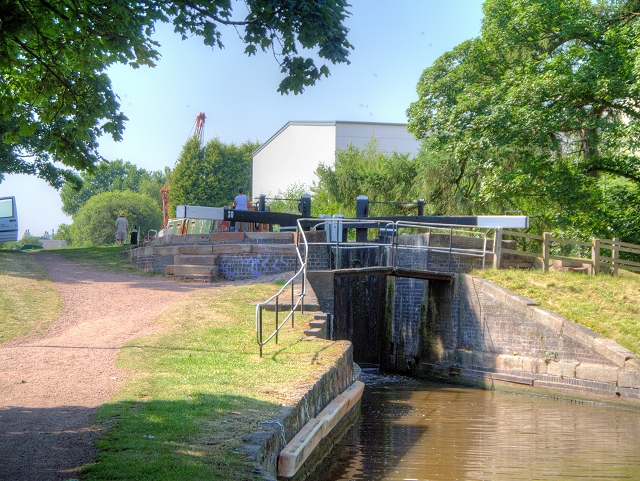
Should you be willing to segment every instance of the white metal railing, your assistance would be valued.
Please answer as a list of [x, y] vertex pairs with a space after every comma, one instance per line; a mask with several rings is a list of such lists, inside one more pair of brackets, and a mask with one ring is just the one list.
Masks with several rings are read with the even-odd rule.
[[[493, 254], [493, 249], [487, 251], [488, 241], [484, 230], [472, 229], [467, 226], [427, 224], [399, 221], [395, 222], [358, 219], [331, 218], [315, 224], [318, 219], [299, 219], [297, 225], [296, 254], [300, 267], [276, 294], [256, 306], [256, 336], [262, 357], [263, 346], [273, 339], [277, 344], [279, 331], [291, 319], [293, 328], [295, 312], [298, 307], [304, 312], [304, 300], [306, 293], [306, 273], [309, 255], [309, 243], [300, 222], [314, 221], [313, 230], [324, 229], [329, 239], [325, 242], [313, 242], [313, 245], [329, 245], [335, 254], [335, 262], [329, 265], [329, 269], [341, 269], [341, 253], [346, 249], [386, 248], [388, 252], [385, 267], [399, 267], [398, 262], [403, 252], [426, 252], [426, 266], [429, 267], [429, 255], [434, 254], [445, 254], [447, 261], [446, 271], [451, 271], [451, 261], [454, 256], [481, 258], [484, 269], [487, 254]], [[347, 242], [337, 234], [344, 226], [357, 229], [359, 224], [366, 228], [375, 225], [378, 232], [378, 240], [373, 242]], [[274, 330], [265, 337], [264, 330], [263, 313], [267, 307], [275, 304]], [[280, 322], [280, 299], [291, 287], [291, 303], [289, 311]], [[454, 247], [454, 239], [469, 238], [479, 239], [476, 246]], [[295, 292], [296, 279], [301, 287], [297, 296]], [[409, 240], [418, 242], [410, 245]], [[426, 240], [426, 244], [420, 240]]]
[[[304, 231], [298, 222], [298, 234], [296, 240], [296, 253], [297, 259], [300, 263], [300, 268], [283, 286], [277, 293], [264, 302], [256, 304], [256, 336], [260, 351], [260, 357], [262, 357], [262, 349], [264, 345], [274, 338], [277, 344], [279, 330], [291, 319], [293, 328], [295, 319], [295, 310], [300, 306], [302, 314], [304, 311], [304, 298], [306, 294], [306, 267], [308, 259], [308, 245]], [[266, 306], [270, 305], [275, 301], [275, 329], [265, 339], [263, 331], [263, 312]], [[281, 323], [279, 320], [279, 300], [290, 285], [291, 289], [291, 307], [289, 312]], [[295, 282], [297, 278], [300, 282], [301, 288], [296, 300], [295, 289]], [[303, 254], [300, 253], [299, 239], [302, 238], [304, 247]]]

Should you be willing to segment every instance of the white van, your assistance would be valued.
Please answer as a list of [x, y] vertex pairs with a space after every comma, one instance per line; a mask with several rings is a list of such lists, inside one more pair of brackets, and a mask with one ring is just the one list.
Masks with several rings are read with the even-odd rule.
[[18, 241], [18, 221], [16, 205], [14, 197], [0, 197], [0, 243]]

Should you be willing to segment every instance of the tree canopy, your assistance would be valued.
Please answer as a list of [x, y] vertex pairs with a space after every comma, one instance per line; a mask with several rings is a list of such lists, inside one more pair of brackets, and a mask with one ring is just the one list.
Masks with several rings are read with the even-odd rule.
[[[596, 235], [612, 235], [615, 199], [635, 197], [640, 181], [640, 22], [640, 2], [633, 0], [487, 0], [484, 5], [484, 17], [480, 36], [457, 46], [425, 70], [418, 84], [419, 99], [408, 108], [409, 130], [426, 141], [425, 148], [453, 162], [455, 169], [449, 172], [449, 179], [463, 183], [473, 209], [479, 214], [484, 209], [518, 209], [543, 218], [557, 226], [582, 229]], [[607, 187], [615, 184], [615, 195]]]
[[75, 247], [90, 246], [111, 245], [115, 243], [115, 221], [121, 212], [124, 212], [131, 228], [137, 227], [141, 235], [151, 229], [157, 230], [162, 227], [163, 217], [160, 207], [148, 196], [130, 191], [116, 192], [104, 192], [92, 197], [79, 209], [74, 217], [74, 221], [71, 227], [71, 235]]
[[347, 39], [348, 30], [343, 23], [349, 14], [345, 0], [292, 0], [285, 2], [269, 0], [253, 0], [246, 2], [246, 15], [234, 16], [231, 0], [158, 1], [146, 0], [114, 2], [94, 2], [87, 0], [0, 0], [0, 79], [3, 87], [0, 92], [0, 176], [5, 173], [36, 174], [58, 189], [67, 180], [78, 180], [73, 170], [92, 171], [101, 159], [98, 142], [100, 136], [109, 135], [116, 141], [121, 139], [126, 119], [106, 72], [107, 68], [116, 63], [128, 64], [135, 68], [144, 65], [152, 67], [159, 58], [158, 43], [152, 39], [157, 22], [171, 23], [183, 39], [193, 35], [201, 36], [207, 46], [223, 48], [220, 26], [230, 26], [236, 29], [246, 45], [245, 53], [250, 56], [260, 50], [274, 53], [284, 77], [278, 89], [282, 93], [299, 93], [330, 72], [326, 64], [317, 67], [305, 51], [311, 51], [324, 62], [347, 63], [352, 46]]
[[62, 202], [62, 211], [72, 217], [92, 197], [103, 192], [123, 191], [127, 190], [144, 194], [155, 200], [160, 209], [162, 205], [160, 189], [170, 173], [168, 167], [164, 173], [159, 171], [151, 172], [141, 169], [130, 163], [119, 160], [109, 162], [101, 162], [94, 171], [81, 174], [82, 185], [79, 189], [76, 184], [68, 183], [60, 189], [60, 195]]
[[176, 205], [186, 204], [218, 207], [230, 205], [237, 194], [238, 187], [242, 187], [247, 197], [251, 199], [252, 171], [252, 154], [259, 147], [260, 143], [248, 141], [240, 145], [223, 143], [218, 138], [210, 140], [203, 147], [197, 138], [190, 138], [184, 146], [172, 175], [169, 194], [169, 203], [174, 214]]
[[[337, 151], [334, 166], [320, 164], [316, 171], [318, 181], [313, 190], [318, 206], [311, 205], [315, 212], [318, 207], [320, 212], [329, 214], [340, 213], [350, 216], [355, 216], [355, 204], [357, 195], [367, 195], [372, 202], [412, 202], [417, 200], [416, 194], [422, 181], [419, 163], [409, 160], [409, 154], [389, 153], [382, 152], [377, 139], [373, 138], [363, 147], [359, 149], [351, 144], [346, 148]], [[396, 204], [382, 204], [373, 206], [370, 215], [410, 215], [411, 206]], [[415, 214], [415, 206], [412, 213]]]

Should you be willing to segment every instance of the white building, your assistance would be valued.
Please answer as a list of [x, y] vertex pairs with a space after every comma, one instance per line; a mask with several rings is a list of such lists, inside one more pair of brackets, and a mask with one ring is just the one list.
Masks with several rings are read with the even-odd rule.
[[253, 153], [253, 174], [252, 197], [257, 198], [261, 193], [271, 197], [297, 183], [311, 186], [317, 179], [315, 171], [320, 163], [331, 166], [335, 163], [336, 151], [347, 148], [351, 142], [356, 147], [361, 148], [375, 137], [381, 150], [389, 153], [396, 152], [404, 154], [409, 153], [412, 158], [417, 154], [420, 144], [407, 130], [407, 124], [342, 121], [331, 121], [327, 122], [289, 122]]

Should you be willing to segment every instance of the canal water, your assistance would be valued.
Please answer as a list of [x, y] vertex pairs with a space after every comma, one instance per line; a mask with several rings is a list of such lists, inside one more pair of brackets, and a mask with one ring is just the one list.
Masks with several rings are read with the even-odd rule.
[[362, 375], [366, 385], [362, 403], [362, 417], [334, 450], [331, 469], [324, 481], [375, 480], [436, 480], [440, 481], [471, 480], [640, 480], [640, 409], [626, 409], [598, 404], [574, 402], [555, 398], [425, 383], [404, 377], [384, 376], [369, 372]]

